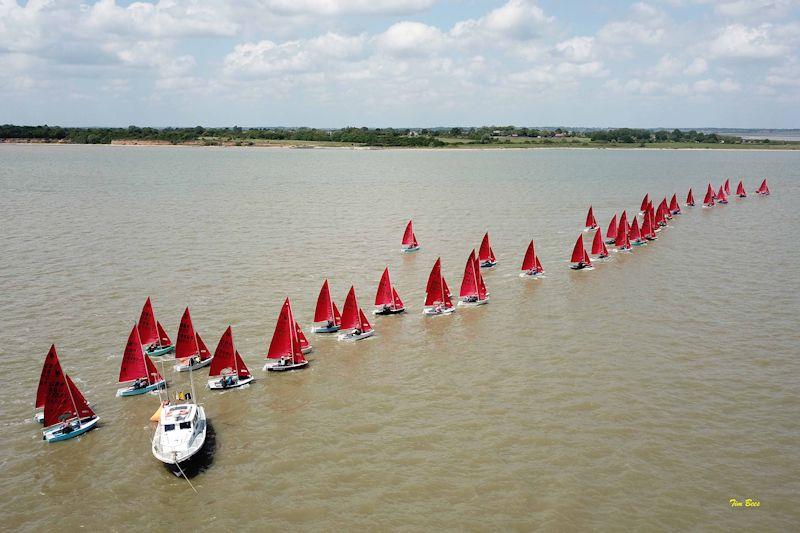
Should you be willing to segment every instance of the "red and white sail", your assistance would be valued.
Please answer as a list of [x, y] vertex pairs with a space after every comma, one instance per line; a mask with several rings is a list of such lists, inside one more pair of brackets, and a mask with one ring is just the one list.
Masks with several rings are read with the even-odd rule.
[[194, 329], [188, 306], [184, 312], [181, 319], [177, 336], [175, 355], [176, 359], [185, 359], [198, 354], [199, 350], [196, 333]]
[[138, 323], [140, 337], [144, 345], [148, 346], [159, 341], [159, 335], [150, 297], [148, 297], [142, 309]]
[[210, 366], [209, 377], [214, 377], [224, 375], [236, 375], [240, 380], [251, 376], [250, 372], [234, 345], [231, 326], [229, 326], [223, 334], [218, 343]]
[[481, 263], [487, 262], [496, 263], [496, 258], [490, 243], [488, 231], [483, 237], [479, 250], [479, 254], [478, 257]]
[[302, 351], [310, 347], [310, 343], [301, 328], [301, 327], [297, 321], [295, 321], [295, 332]]
[[363, 310], [359, 308], [358, 312], [359, 314], [359, 329], [364, 333], [371, 331], [372, 327], [366, 316], [363, 312]]
[[127, 341], [121, 364], [119, 376], [119, 382], [122, 383], [131, 381], [142, 378], [146, 378], [149, 384], [154, 384], [164, 380], [148, 356], [144, 353], [137, 326], [134, 325]]
[[317, 323], [332, 321], [337, 326], [341, 324], [341, 316], [337, 307], [332, 299], [329, 288], [328, 280], [326, 279], [321, 288], [318, 297], [315, 311], [314, 322]]
[[593, 208], [591, 205], [587, 214], [585, 225], [585, 229], [595, 229], [598, 225], [593, 212]]
[[404, 232], [402, 243], [402, 245], [408, 248], [418, 247], [418, 242], [413, 229], [413, 221], [409, 220]]

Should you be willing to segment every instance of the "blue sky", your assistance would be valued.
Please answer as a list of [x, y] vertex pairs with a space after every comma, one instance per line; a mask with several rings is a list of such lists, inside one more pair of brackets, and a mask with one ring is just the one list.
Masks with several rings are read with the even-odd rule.
[[497, 124], [571, 126], [800, 128], [800, 0], [669, 0], [657, 2], [573, 2], [534, 0], [163, 0], [148, 2], [56, 0], [0, 0], [0, 113], [1, 123], [124, 126], [131, 125], [347, 126], [440, 126]]

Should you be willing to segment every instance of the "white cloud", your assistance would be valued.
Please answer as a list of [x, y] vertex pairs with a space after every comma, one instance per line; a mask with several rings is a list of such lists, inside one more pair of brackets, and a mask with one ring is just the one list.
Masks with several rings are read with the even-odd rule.
[[597, 34], [598, 40], [604, 43], [614, 45], [627, 45], [631, 44], [654, 45], [659, 44], [665, 36], [668, 18], [664, 11], [644, 2], [640, 2], [632, 6], [628, 17], [623, 20], [609, 22], [600, 29]]
[[506, 4], [489, 12], [485, 15], [477, 19], [470, 19], [456, 23], [450, 32], [454, 37], [462, 39], [528, 40], [541, 36], [554, 21], [552, 17], [547, 16], [534, 0], [509, 0]]
[[708, 70], [708, 65], [705, 59], [697, 57], [684, 69], [683, 73], [689, 76], [698, 76], [704, 73]]
[[742, 89], [740, 85], [729, 78], [727, 78], [719, 82], [712, 79], [706, 79], [697, 81], [692, 84], [692, 90], [696, 93], [704, 94], [721, 92], [725, 93], [736, 92]]
[[402, 21], [392, 25], [384, 32], [375, 37], [375, 42], [379, 49], [390, 54], [403, 55], [427, 55], [439, 49], [444, 44], [446, 36], [438, 28], [417, 22]]
[[263, 9], [272, 10], [279, 13], [290, 14], [321, 15], [329, 16], [347, 14], [381, 14], [400, 15], [423, 11], [434, 5], [437, 0], [262, 0], [255, 5]]
[[757, 27], [750, 27], [740, 24], [731, 24], [718, 31], [715, 37], [711, 42], [709, 48], [712, 57], [727, 58], [758, 59], [774, 58], [785, 54], [788, 50], [785, 45], [774, 42], [771, 34], [774, 27], [770, 24], [763, 24]]
[[86, 29], [121, 35], [148, 36], [174, 39], [180, 37], [219, 36], [234, 36], [238, 26], [230, 20], [230, 13], [227, 3], [219, 0], [160, 0], [154, 3], [134, 2], [124, 7], [116, 4], [116, 0], [101, 0], [88, 8], [88, 14], [85, 23]]
[[575, 37], [559, 42], [555, 47], [556, 54], [564, 58], [569, 61], [578, 62], [588, 61], [595, 58], [596, 54], [595, 41], [594, 37], [587, 37]]

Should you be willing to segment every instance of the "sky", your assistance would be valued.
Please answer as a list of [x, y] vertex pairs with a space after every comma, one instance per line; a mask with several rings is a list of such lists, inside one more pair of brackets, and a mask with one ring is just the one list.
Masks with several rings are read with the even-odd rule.
[[141, 3], [118, 0], [0, 0], [0, 123], [78, 126], [207, 126], [414, 127], [504, 125], [532, 126], [800, 128], [800, 0], [663, 0], [658, 2], [525, 0], [159, 0]]

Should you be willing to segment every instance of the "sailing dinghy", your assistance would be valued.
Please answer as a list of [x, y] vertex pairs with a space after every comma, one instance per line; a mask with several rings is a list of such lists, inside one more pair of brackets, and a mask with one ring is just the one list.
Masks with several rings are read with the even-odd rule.
[[743, 181], [741, 179], [738, 184], [736, 192], [736, 196], [740, 198], [745, 198], [747, 195], [743, 185]]
[[165, 381], [156, 368], [149, 357], [144, 352], [139, 334], [138, 327], [134, 325], [127, 342], [120, 369], [119, 378], [119, 383], [133, 382], [130, 386], [118, 389], [115, 395], [119, 397], [139, 395], [165, 387]]
[[401, 252], [406, 253], [414, 252], [419, 250], [420, 246], [413, 230], [413, 221], [409, 220], [403, 235]]
[[669, 204], [669, 212], [673, 215], [677, 215], [681, 214], [681, 210], [678, 202], [676, 194], [673, 194]]
[[82, 394], [68, 375], [62, 371], [55, 347], [52, 345], [44, 362], [47, 369], [47, 383], [44, 392], [43, 439], [49, 442], [56, 442], [74, 438], [87, 432], [97, 426], [99, 418], [90, 407]]
[[629, 234], [629, 238], [631, 245], [636, 246], [641, 246], [646, 244], [646, 240], [642, 236], [639, 227], [638, 223], [638, 219], [634, 217]]
[[615, 213], [612, 218], [607, 230], [606, 235], [606, 244], [613, 244], [615, 241], [617, 233], [617, 214]]
[[650, 210], [647, 210], [644, 214], [642, 225], [641, 232], [642, 237], [649, 241], [652, 241], [657, 239], [654, 229], [653, 220], [653, 216]]
[[175, 371], [187, 371], [206, 366], [211, 363], [212, 356], [200, 337], [195, 331], [188, 306], [182, 316], [179, 327], [175, 349], [175, 357], [177, 360], [175, 367]]
[[404, 305], [391, 281], [388, 267], [386, 267], [381, 277], [375, 297], [375, 305], [376, 309], [372, 310], [374, 315], [385, 315], [398, 314], [405, 311]]
[[287, 296], [282, 306], [266, 356], [267, 361], [262, 369], [266, 371], [288, 371], [306, 367], [309, 363], [305, 358], [302, 349], [290, 301]]
[[423, 314], [431, 316], [435, 316], [453, 313], [456, 309], [452, 302], [449, 289], [441, 273], [441, 259], [438, 258], [431, 270], [426, 286], [426, 297], [423, 308]]
[[685, 205], [690, 207], [694, 207], [695, 205], [695, 201], [693, 195], [692, 188], [690, 188], [688, 192], [686, 201]]
[[375, 332], [358, 304], [354, 288], [352, 285], [346, 297], [342, 315], [342, 322], [341, 326], [343, 330], [349, 330], [345, 333], [340, 333], [338, 337], [339, 341], [356, 341], [373, 336]]
[[535, 250], [534, 240], [531, 240], [526, 250], [521, 268], [520, 277], [527, 278], [539, 278], [543, 271], [541, 264]]
[[763, 195], [770, 195], [770, 191], [767, 182], [767, 181], [765, 177], [760, 185], [756, 191], [756, 194]]
[[148, 297], [142, 309], [139, 320], [138, 325], [140, 337], [144, 346], [145, 354], [149, 356], [161, 356], [172, 352], [175, 348], [160, 323], [155, 318], [150, 297]]
[[605, 243], [602, 238], [602, 232], [598, 229], [595, 234], [593, 240], [591, 253], [597, 256], [598, 259], [608, 258], [609, 253]]
[[715, 195], [710, 183], [703, 201], [703, 207], [708, 208], [715, 206]]
[[718, 203], [723, 204], [728, 204], [728, 196], [723, 186], [721, 186], [717, 195], [717, 199]]
[[174, 366], [174, 370], [177, 372], [184, 372], [201, 368], [211, 364], [213, 357], [200, 336], [196, 331], [195, 335], [198, 352], [192, 356], [176, 360], [178, 361]]
[[54, 345], [51, 346], [44, 361], [37, 389], [34, 420], [39, 423], [44, 423], [44, 410], [46, 396], [49, 384], [54, 378], [56, 372], [61, 373], [61, 369], [56, 350]]
[[335, 303], [332, 299], [330, 292], [328, 280], [326, 278], [319, 293], [316, 305], [314, 320], [314, 324], [326, 324], [321, 326], [317, 325], [312, 327], [312, 333], [333, 333], [339, 331], [341, 324], [341, 315]]
[[482, 305], [488, 303], [488, 296], [484, 282], [480, 271], [480, 267], [474, 250], [472, 250], [467, 260], [460, 290], [458, 306], [473, 306]]
[[254, 380], [248, 368], [242, 359], [234, 344], [231, 325], [228, 327], [220, 339], [216, 348], [209, 372], [209, 379], [206, 386], [212, 390], [222, 390], [240, 387], [249, 383]]
[[480, 268], [489, 268], [493, 267], [498, 263], [490, 243], [488, 232], [484, 235], [481, 243], [478, 256], [480, 263]]
[[730, 195], [731, 191], [730, 184], [730, 179], [726, 179], [724, 183], [724, 191], [726, 196]]
[[649, 193], [647, 193], [644, 197], [641, 203], [640, 210], [640, 214], [644, 213], [647, 209], [648, 204], [650, 203], [649, 197]]
[[594, 215], [592, 206], [591, 205], [587, 214], [584, 231], [589, 231], [597, 228], [598, 226], [597, 222]]
[[620, 225], [615, 243], [617, 251], [622, 252], [631, 252], [631, 246], [629, 238], [629, 232], [625, 231], [624, 227]]
[[[591, 261], [585, 250], [583, 240], [583, 236], [581, 233], [575, 243], [570, 262], [574, 263], [569, 267], [574, 270], [580, 270], [590, 268], [592, 267]], [[624, 231], [624, 225], [620, 224], [617, 232]]]

